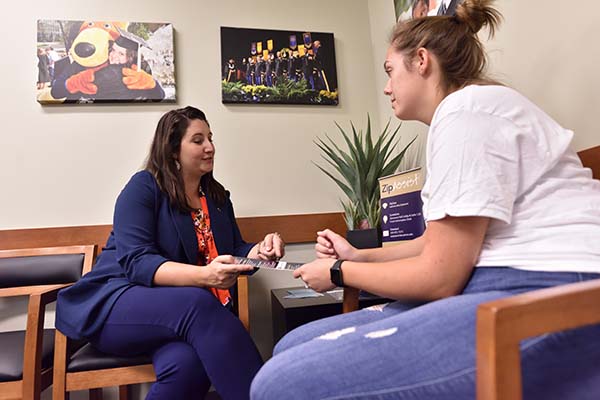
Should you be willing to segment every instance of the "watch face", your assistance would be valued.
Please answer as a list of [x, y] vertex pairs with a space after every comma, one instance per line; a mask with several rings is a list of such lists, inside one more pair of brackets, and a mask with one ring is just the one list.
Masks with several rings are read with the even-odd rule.
[[333, 265], [330, 270], [330, 279], [336, 286], [341, 287], [343, 286], [343, 281], [341, 267], [343, 260], [337, 260]]

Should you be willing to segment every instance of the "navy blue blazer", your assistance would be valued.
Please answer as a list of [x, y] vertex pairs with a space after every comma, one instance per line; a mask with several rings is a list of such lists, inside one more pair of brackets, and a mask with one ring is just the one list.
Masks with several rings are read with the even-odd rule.
[[[115, 208], [112, 231], [106, 245], [91, 272], [87, 274], [74, 285], [59, 292], [56, 313], [56, 327], [67, 336], [74, 339], [90, 338], [99, 331], [117, 298], [126, 290], [134, 285], [153, 286], [153, 278], [157, 269], [166, 261], [172, 261], [197, 265], [198, 261], [198, 250], [197, 237], [190, 212], [182, 212], [171, 205], [168, 196], [160, 190], [154, 177], [147, 171], [140, 171], [133, 176], [118, 197]], [[228, 254], [245, 257], [254, 245], [243, 240], [236, 222], [232, 204], [228, 197], [225, 206], [219, 207], [207, 196], [208, 209], [211, 221], [211, 227], [219, 255]]]

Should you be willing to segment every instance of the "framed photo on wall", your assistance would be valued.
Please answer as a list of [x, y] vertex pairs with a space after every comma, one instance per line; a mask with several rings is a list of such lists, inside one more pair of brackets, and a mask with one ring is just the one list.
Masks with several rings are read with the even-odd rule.
[[305, 31], [292, 31], [221, 27], [221, 82], [223, 103], [337, 105], [339, 100], [333, 32], [328, 33]]
[[42, 104], [80, 103], [145, 102], [176, 102], [176, 94], [173, 37], [173, 26], [169, 23], [156, 23], [88, 20], [37, 20], [37, 68], [36, 99]]
[[464, 0], [393, 0], [396, 18], [397, 21], [407, 20], [424, 16], [439, 15], [454, 15], [456, 11], [456, 7]]

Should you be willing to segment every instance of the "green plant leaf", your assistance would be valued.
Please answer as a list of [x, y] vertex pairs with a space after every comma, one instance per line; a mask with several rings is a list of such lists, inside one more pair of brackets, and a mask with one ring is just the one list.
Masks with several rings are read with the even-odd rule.
[[353, 158], [347, 153], [341, 150], [333, 140], [327, 135], [326, 136], [326, 137], [332, 145], [335, 150], [338, 154], [342, 156], [342, 157], [346, 163], [348, 165], [351, 167], [355, 167], [355, 164]]
[[411, 144], [415, 141], [417, 137], [415, 136], [404, 148], [395, 158], [390, 161], [389, 162], [386, 168], [384, 168], [382, 172], [383, 176], [390, 175], [394, 173], [396, 171], [405, 155], [406, 152]]
[[354, 145], [351, 141], [349, 137], [346, 133], [338, 123], [334, 121], [335, 125], [337, 126], [341, 133], [344, 140], [345, 141], [349, 151], [349, 153], [351, 157], [355, 164], [356, 166], [356, 163], [359, 158], [359, 156], [357, 150]]
[[[323, 156], [326, 161], [335, 168], [346, 181], [348, 185], [352, 185], [353, 181], [353, 177], [355, 173], [356, 169], [354, 165], [349, 164], [343, 161], [327, 144], [323, 143], [316, 143], [319, 148], [321, 148], [327, 157]], [[352, 160], [347, 156], [349, 162], [352, 163]], [[342, 155], [346, 154], [340, 151]]]
[[360, 222], [359, 215], [358, 211], [356, 207], [356, 204], [350, 201], [348, 202], [341, 201], [344, 211], [344, 217], [348, 230], [352, 230], [356, 228]]
[[350, 124], [352, 129], [354, 141], [354, 146], [358, 155], [358, 158], [357, 158], [359, 166], [365, 166], [367, 162], [365, 154], [363, 148], [362, 131], [361, 130], [358, 134], [355, 127], [352, 121], [350, 121]]
[[330, 173], [323, 168], [318, 165], [315, 164], [317, 167], [338, 184], [338, 185], [344, 192], [349, 199], [353, 200], [355, 199], [355, 195], [352, 189], [346, 185]]

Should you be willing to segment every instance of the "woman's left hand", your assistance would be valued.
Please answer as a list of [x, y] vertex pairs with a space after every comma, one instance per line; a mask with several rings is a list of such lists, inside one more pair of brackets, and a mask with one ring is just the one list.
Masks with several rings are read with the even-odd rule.
[[336, 260], [329, 258], [324, 258], [320, 259], [317, 259], [295, 270], [293, 273], [294, 278], [301, 278], [307, 288], [310, 288], [318, 292], [324, 292], [332, 289], [336, 287], [330, 280], [330, 269]]
[[276, 232], [267, 234], [263, 240], [256, 245], [257, 258], [265, 260], [277, 261], [282, 258], [285, 254], [285, 244], [283, 240], [280, 235]]

